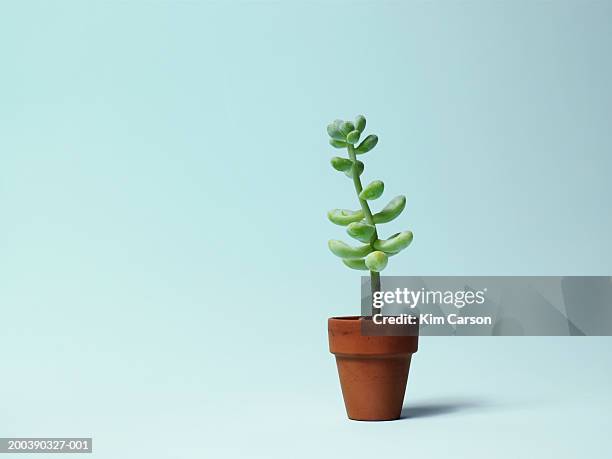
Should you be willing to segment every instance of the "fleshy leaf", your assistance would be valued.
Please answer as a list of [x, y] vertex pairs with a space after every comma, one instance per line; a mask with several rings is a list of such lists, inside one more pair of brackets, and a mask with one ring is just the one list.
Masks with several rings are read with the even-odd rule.
[[386, 240], [379, 240], [375, 241], [373, 245], [376, 250], [382, 251], [388, 254], [395, 254], [399, 252], [409, 246], [413, 239], [413, 233], [410, 231], [405, 231], [396, 234]]
[[353, 145], [359, 141], [360, 133], [358, 130], [353, 130], [347, 135], [346, 140], [349, 144]]
[[364, 163], [358, 160], [356, 162], [350, 170], [345, 171], [346, 176], [352, 179], [353, 177], [353, 168], [356, 168], [359, 176], [363, 173], [364, 169]]
[[350, 246], [342, 241], [336, 240], [329, 240], [328, 245], [330, 250], [337, 256], [344, 259], [357, 259], [362, 258], [369, 254], [374, 249], [368, 244], [363, 245], [356, 247]]
[[327, 132], [329, 136], [333, 139], [341, 141], [344, 141], [346, 137], [340, 130], [340, 124], [343, 122], [340, 120], [335, 120], [334, 122], [330, 123], [327, 127]]
[[362, 115], [358, 115], [355, 120], [355, 129], [359, 131], [361, 134], [364, 130], [366, 125], [366, 118]]
[[371, 271], [379, 272], [383, 270], [387, 265], [388, 261], [388, 257], [384, 252], [378, 251], [374, 251], [367, 255], [365, 259], [365, 264], [367, 268]]
[[384, 190], [384, 183], [379, 180], [375, 180], [368, 184], [362, 191], [359, 195], [359, 198], [363, 200], [374, 200], [379, 198], [383, 194]]
[[352, 166], [353, 162], [349, 159], [340, 157], [332, 157], [330, 161], [333, 168], [338, 171], [344, 171], [349, 170]]
[[339, 125], [339, 129], [342, 134], [346, 137], [351, 131], [355, 130], [353, 123], [348, 121], [344, 121]]
[[344, 141], [334, 139], [330, 139], [329, 141], [330, 145], [334, 147], [335, 148], [346, 148], [348, 144]]
[[391, 221], [397, 217], [404, 209], [406, 204], [406, 200], [405, 196], [401, 195], [394, 198], [379, 212], [373, 215], [374, 223], [376, 224], [381, 223], [385, 223]]
[[375, 226], [371, 225], [364, 222], [352, 222], [347, 227], [347, 233], [352, 237], [362, 242], [369, 243], [375, 231]]
[[367, 266], [365, 264], [365, 260], [363, 259], [342, 259], [343, 262], [347, 267], [358, 270], [368, 270]]
[[357, 222], [363, 219], [364, 217], [363, 211], [361, 209], [356, 211], [345, 209], [331, 209], [327, 214], [329, 220], [333, 223], [342, 226], [346, 226], [353, 222]]
[[362, 154], [366, 153], [374, 148], [378, 142], [378, 137], [375, 135], [368, 135], [359, 145], [355, 150], [356, 154]]

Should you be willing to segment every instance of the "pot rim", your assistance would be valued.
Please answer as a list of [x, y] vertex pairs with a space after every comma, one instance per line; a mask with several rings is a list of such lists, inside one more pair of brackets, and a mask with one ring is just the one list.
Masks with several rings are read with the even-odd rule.
[[327, 320], [340, 321], [357, 321], [361, 320], [370, 319], [373, 317], [371, 316], [333, 316], [335, 317], [331, 317]]

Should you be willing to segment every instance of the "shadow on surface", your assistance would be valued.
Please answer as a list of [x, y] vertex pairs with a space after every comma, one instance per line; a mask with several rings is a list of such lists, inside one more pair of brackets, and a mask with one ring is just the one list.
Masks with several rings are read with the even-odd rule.
[[400, 419], [410, 419], [431, 417], [465, 411], [473, 411], [485, 408], [488, 406], [485, 402], [474, 400], [448, 400], [444, 401], [439, 401], [425, 402], [408, 405], [403, 407]]

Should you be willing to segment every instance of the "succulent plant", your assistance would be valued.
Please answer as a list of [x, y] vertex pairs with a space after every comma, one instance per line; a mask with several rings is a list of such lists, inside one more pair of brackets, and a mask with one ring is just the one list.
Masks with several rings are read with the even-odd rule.
[[377, 213], [372, 213], [369, 202], [380, 198], [384, 191], [384, 183], [377, 179], [362, 187], [361, 176], [364, 171], [364, 165], [356, 156], [370, 152], [378, 143], [378, 136], [370, 134], [359, 142], [366, 125], [366, 118], [360, 114], [354, 121], [335, 120], [327, 126], [330, 144], [335, 148], [347, 150], [348, 157], [335, 156], [331, 160], [331, 166], [351, 179], [361, 208], [356, 210], [340, 209], [333, 209], [328, 212], [328, 218], [332, 223], [346, 227], [348, 235], [362, 243], [356, 247], [339, 240], [330, 240], [328, 246], [332, 253], [341, 258], [346, 266], [353, 269], [370, 271], [372, 293], [380, 290], [380, 273], [387, 265], [389, 258], [409, 246], [413, 239], [413, 232], [407, 231], [397, 233], [386, 239], [379, 239], [377, 224], [390, 222], [400, 215], [406, 204], [406, 198], [402, 195], [395, 197]]

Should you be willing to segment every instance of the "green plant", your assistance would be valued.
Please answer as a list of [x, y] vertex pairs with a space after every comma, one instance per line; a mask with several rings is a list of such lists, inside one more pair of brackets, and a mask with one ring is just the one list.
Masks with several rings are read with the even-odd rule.
[[328, 218], [333, 223], [345, 227], [348, 235], [363, 243], [355, 247], [338, 240], [330, 240], [328, 244], [332, 253], [341, 258], [345, 265], [353, 269], [370, 271], [372, 294], [380, 289], [380, 273], [387, 265], [389, 258], [409, 246], [413, 239], [413, 232], [407, 231], [397, 233], [386, 239], [379, 239], [377, 224], [387, 223], [395, 219], [404, 209], [406, 202], [405, 196], [401, 195], [394, 198], [379, 212], [372, 214], [369, 202], [377, 199], [384, 193], [384, 183], [379, 180], [372, 181], [364, 188], [361, 182], [361, 176], [364, 171], [364, 165], [356, 156], [370, 152], [377, 144], [379, 138], [375, 135], [368, 135], [358, 144], [366, 125], [366, 117], [359, 115], [354, 122], [339, 120], [335, 120], [327, 126], [330, 144], [335, 148], [347, 150], [348, 157], [340, 157], [336, 156], [331, 159], [331, 165], [336, 170], [342, 172], [353, 181], [354, 187], [360, 206], [359, 210], [335, 209], [328, 211]]

